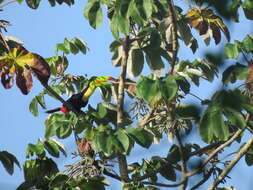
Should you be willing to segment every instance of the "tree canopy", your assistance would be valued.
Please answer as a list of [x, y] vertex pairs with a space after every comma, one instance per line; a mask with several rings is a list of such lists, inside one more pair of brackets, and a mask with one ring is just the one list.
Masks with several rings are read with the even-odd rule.
[[[20, 98], [34, 90], [34, 85], [40, 86], [41, 91], [33, 98], [28, 106], [33, 117], [40, 117], [40, 112], [49, 108], [47, 99], [55, 99], [62, 107], [57, 108], [57, 113], [50, 112], [44, 123], [45, 131], [37, 141], [29, 143], [25, 151], [26, 161], [22, 163], [8, 150], [0, 150], [0, 162], [11, 176], [15, 165], [23, 169], [24, 179], [16, 189], [21, 190], [37, 189], [46, 190], [90, 189], [103, 190], [111, 187], [110, 179], [118, 181], [124, 190], [154, 190], [163, 188], [198, 189], [206, 187], [210, 190], [229, 190], [236, 189], [226, 182], [232, 169], [237, 165], [239, 160], [244, 159], [244, 164], [250, 167], [253, 163], [253, 122], [252, 118], [253, 110], [252, 100], [253, 80], [253, 35], [247, 32], [242, 40], [232, 40], [230, 27], [234, 24], [248, 20], [253, 20], [253, 2], [249, 0], [225, 0], [221, 1], [207, 0], [178, 1], [166, 0], [88, 0], [85, 4], [83, 15], [95, 30], [107, 19], [113, 40], [109, 47], [104, 47], [111, 55], [111, 67], [119, 67], [118, 76], [104, 76], [102, 69], [100, 76], [75, 75], [67, 72], [71, 62], [70, 55], [82, 54], [86, 56], [89, 44], [79, 37], [64, 38], [61, 43], [55, 44], [55, 51], [51, 57], [44, 57], [35, 52], [31, 52], [23, 41], [8, 34], [7, 30], [10, 23], [7, 17], [0, 21], [0, 73], [2, 89], [12, 89], [15, 85], [20, 91]], [[222, 88], [213, 90], [214, 94], [204, 99], [200, 98], [198, 94], [193, 93], [192, 88], [205, 90], [199, 86], [206, 81], [209, 89], [214, 81], [221, 83]], [[41, 0], [0, 0], [1, 12], [12, 3], [26, 4], [28, 9], [39, 9]], [[198, 58], [192, 58], [197, 50], [207, 48], [212, 43], [223, 48], [219, 53], [210, 52]], [[130, 162], [129, 158], [133, 157], [132, 152], [142, 146], [150, 155], [150, 159], [143, 157], [140, 161]], [[150, 152], [152, 145], [161, 143], [166, 136], [166, 156]], [[64, 170], [60, 170], [56, 160], [63, 156], [68, 157], [74, 156], [73, 162], [67, 164]], [[70, 7], [75, 4], [74, 0], [47, 0], [52, 8], [66, 3]], [[95, 105], [87, 104], [90, 97], [98, 87], [102, 100]], [[67, 152], [61, 140], [72, 139], [76, 152]], [[193, 54], [189, 57], [179, 57], [179, 53], [184, 48], [190, 49]], [[193, 134], [202, 141], [193, 142], [187, 139]], [[189, 97], [197, 99], [197, 103], [188, 101]], [[234, 149], [232, 144], [238, 144], [240, 148]], [[97, 67], [93, 62], [87, 67]], [[145, 66], [149, 69], [148, 74], [144, 70]], [[85, 107], [80, 112], [79, 107]], [[77, 98], [73, 104], [73, 98]], [[70, 97], [67, 101], [65, 97]]]

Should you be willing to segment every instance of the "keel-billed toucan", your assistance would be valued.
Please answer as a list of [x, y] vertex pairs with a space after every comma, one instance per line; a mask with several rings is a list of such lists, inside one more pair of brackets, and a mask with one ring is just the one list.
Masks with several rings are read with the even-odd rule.
[[94, 92], [96, 88], [97, 87], [104, 86], [109, 84], [108, 81], [113, 81], [117, 80], [112, 77], [108, 76], [100, 76], [102, 77], [97, 77], [89, 82], [89, 83], [86, 88], [79, 93], [72, 95], [66, 102], [68, 103], [65, 103], [60, 107], [50, 110], [46, 111], [46, 113], [53, 113], [59, 111], [61, 111], [66, 114], [67, 113], [70, 111], [67, 108], [66, 104], [71, 104], [77, 111], [81, 111], [81, 108], [86, 106], [90, 97]]

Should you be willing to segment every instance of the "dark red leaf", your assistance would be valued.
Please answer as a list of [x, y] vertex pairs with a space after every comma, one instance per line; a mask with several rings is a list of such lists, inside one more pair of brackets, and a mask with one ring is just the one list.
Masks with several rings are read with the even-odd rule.
[[210, 27], [212, 31], [213, 37], [215, 41], [215, 44], [218, 44], [221, 40], [221, 33], [219, 27], [218, 28], [215, 24], [211, 23], [210, 22]]
[[16, 74], [16, 84], [23, 94], [27, 95], [31, 90], [33, 85], [33, 82], [31, 72], [31, 71], [26, 69], [24, 70], [19, 70]]
[[33, 63], [30, 65], [29, 65], [36, 76], [40, 82], [48, 84], [46, 83], [48, 82], [50, 75], [50, 68], [48, 64], [44, 59], [44, 58], [37, 54], [34, 54], [34, 58], [35, 58]]
[[196, 28], [199, 32], [200, 35], [203, 35], [207, 33], [208, 29], [208, 23], [205, 21], [203, 21], [199, 23], [196, 27]]

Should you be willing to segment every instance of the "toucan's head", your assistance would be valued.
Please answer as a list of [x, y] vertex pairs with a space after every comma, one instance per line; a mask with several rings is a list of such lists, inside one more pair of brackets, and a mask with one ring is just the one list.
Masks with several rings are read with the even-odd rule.
[[90, 85], [96, 87], [104, 86], [110, 84], [110, 82], [115, 81], [116, 81], [116, 79], [110, 76], [99, 76], [101, 77], [97, 77], [93, 79]]

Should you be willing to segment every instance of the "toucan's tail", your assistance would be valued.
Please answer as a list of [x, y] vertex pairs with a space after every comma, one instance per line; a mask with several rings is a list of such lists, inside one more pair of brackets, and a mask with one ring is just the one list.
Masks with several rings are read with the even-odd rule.
[[61, 107], [60, 107], [46, 111], [46, 113], [50, 113], [48, 114], [53, 113], [59, 111], [61, 111]]

